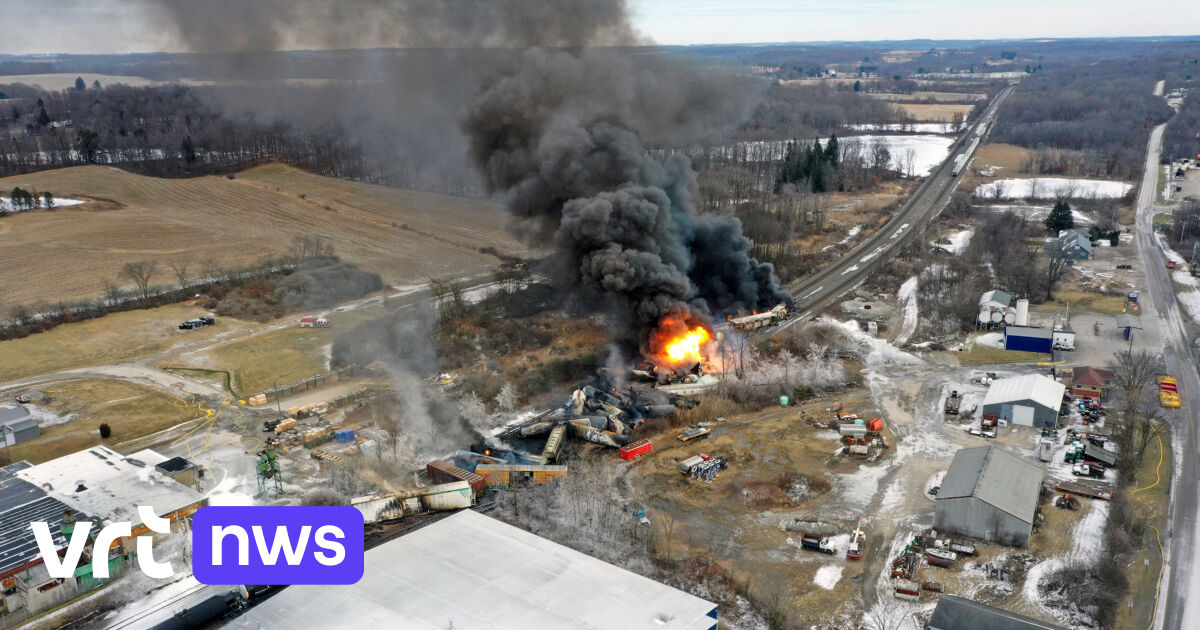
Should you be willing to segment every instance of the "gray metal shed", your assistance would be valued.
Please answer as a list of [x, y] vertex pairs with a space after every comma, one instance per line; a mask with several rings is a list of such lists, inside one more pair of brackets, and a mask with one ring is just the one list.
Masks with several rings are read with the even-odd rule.
[[18, 406], [12, 408], [0, 409], [0, 446], [9, 446], [32, 440], [40, 435], [40, 430], [36, 421], [25, 407]]
[[953, 595], [942, 595], [927, 626], [931, 630], [1067, 630], [1062, 626], [1042, 621]]
[[1040, 427], [1057, 427], [1059, 414], [1066, 388], [1063, 384], [1045, 376], [1034, 374], [1022, 376], [998, 379], [991, 384], [982, 404], [982, 413], [1008, 420], [1017, 425]]
[[937, 495], [935, 518], [935, 529], [1016, 546], [1025, 546], [1031, 534], [1044, 474], [1041, 467], [994, 446], [961, 449], [957, 452]]

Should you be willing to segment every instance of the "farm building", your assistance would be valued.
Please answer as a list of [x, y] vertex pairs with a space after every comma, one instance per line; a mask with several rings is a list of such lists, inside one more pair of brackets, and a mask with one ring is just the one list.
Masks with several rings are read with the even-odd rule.
[[24, 406], [18, 406], [7, 409], [0, 409], [0, 446], [11, 446], [34, 439], [41, 434], [36, 420]]
[[[364, 577], [356, 584], [332, 589], [320, 586], [292, 586], [246, 612], [232, 625], [250, 627], [285, 627], [296, 630], [338, 627], [452, 628], [463, 630], [602, 628], [708, 630], [717, 628], [717, 606], [710, 602], [591, 557], [479, 513], [467, 509], [367, 551]], [[481, 550], [493, 561], [482, 561]]]
[[1039, 466], [1025, 461], [995, 446], [960, 449], [956, 454], [937, 494], [935, 520], [935, 529], [1016, 546], [1025, 546], [1031, 534], [1043, 478], [1043, 471]]
[[1043, 427], [1056, 427], [1066, 387], [1062, 384], [1046, 376], [1032, 374], [1015, 377], [993, 380], [983, 402], [981, 413], [1010, 421], [1016, 425]]
[[1111, 370], [1096, 368], [1085, 366], [1080, 366], [1073, 369], [1071, 388], [1074, 395], [1081, 397], [1101, 399], [1106, 397], [1114, 375]]
[[1048, 252], [1058, 250], [1062, 252], [1064, 257], [1070, 260], [1088, 260], [1092, 258], [1093, 246], [1088, 235], [1078, 230], [1064, 230], [1057, 239], [1049, 239], [1044, 245], [1044, 249]]
[[1004, 342], [1006, 350], [1033, 352], [1050, 354], [1053, 347], [1053, 331], [1046, 328], [1010, 325], [1004, 329]]
[[985, 628], [989, 630], [1067, 630], [1065, 627], [1031, 618], [954, 595], [943, 595], [939, 600], [927, 625], [928, 630], [977, 630]]

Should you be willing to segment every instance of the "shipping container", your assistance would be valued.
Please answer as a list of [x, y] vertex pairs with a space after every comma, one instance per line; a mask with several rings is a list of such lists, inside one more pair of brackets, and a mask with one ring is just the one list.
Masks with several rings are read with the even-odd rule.
[[447, 483], [458, 481], [465, 481], [470, 485], [476, 496], [482, 496], [486, 489], [486, 482], [480, 475], [470, 472], [442, 460], [434, 460], [427, 465], [427, 472], [430, 481], [436, 484]]
[[881, 418], [876, 418], [871, 420], [869, 424], [869, 429], [874, 432], [880, 432], [883, 427], [883, 422]]
[[634, 442], [623, 447], [619, 450], [620, 457], [626, 460], [631, 460], [641, 455], [651, 452], [653, 448], [651, 441], [647, 439], [642, 439]]
[[840, 435], [845, 436], [860, 437], [860, 438], [865, 436], [867, 432], [867, 426], [860, 424], [840, 424], [838, 428]]
[[350, 442], [355, 440], [356, 433], [354, 429], [347, 429], [345, 430], [340, 430], [336, 432], [335, 437], [338, 442]]
[[476, 473], [483, 478], [487, 488], [505, 489], [543, 483], [568, 475], [568, 467], [559, 465], [496, 464], [479, 464], [476, 468]]

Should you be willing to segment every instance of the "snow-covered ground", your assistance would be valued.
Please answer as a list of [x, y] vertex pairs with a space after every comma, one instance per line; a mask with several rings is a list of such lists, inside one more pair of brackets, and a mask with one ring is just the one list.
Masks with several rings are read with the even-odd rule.
[[844, 567], [837, 564], [832, 564], [823, 566], [817, 570], [814, 576], [814, 583], [824, 589], [829, 590], [835, 588], [843, 573]]
[[854, 123], [845, 125], [846, 128], [859, 131], [907, 132], [941, 134], [954, 134], [962, 128], [951, 123], [918, 122], [920, 123]]
[[999, 185], [1001, 199], [1022, 199], [1026, 198], [1053, 199], [1058, 197], [1079, 198], [1121, 198], [1132, 189], [1132, 185], [1124, 182], [1104, 180], [1093, 180], [1077, 178], [1057, 178], [1040, 177], [1036, 178], [1002, 179], [978, 186], [974, 192], [976, 197], [997, 199], [996, 190]]
[[[979, 208], [990, 211], [1001, 212], [1009, 211], [1018, 214], [1028, 221], [1033, 222], [1043, 221], [1048, 215], [1052, 207], [1044, 205], [1018, 204], [988, 204], [986, 205], [976, 205], [972, 208]], [[1077, 227], [1089, 225], [1093, 223], [1091, 218], [1076, 209], [1072, 208], [1072, 215]]]
[[[6, 197], [0, 197], [0, 213], [5, 213], [10, 214], [24, 211], [28, 211], [23, 208], [14, 208], [11, 199]], [[52, 208], [59, 208], [80, 205], [86, 202], [83, 200], [64, 198], [54, 198]], [[44, 200], [40, 197], [37, 199], [38, 205], [35, 209], [44, 209]]]
[[899, 289], [898, 296], [906, 304], [902, 329], [895, 339], [895, 345], [902, 346], [909, 340], [916, 329], [918, 321], [918, 298], [917, 300], [918, 276], [913, 276], [906, 280]]
[[1004, 334], [1001, 332], [990, 332], [978, 336], [973, 340], [973, 344], [987, 347], [1004, 349]]
[[850, 228], [845, 238], [844, 238], [834, 245], [830, 245], [822, 248], [822, 251], [826, 251], [840, 245], [847, 243], [855, 237], [861, 232], [863, 225], [859, 224]]
[[966, 229], [951, 234], [947, 237], [950, 242], [945, 248], [955, 255], [961, 255], [966, 249], [974, 233], [973, 229]]
[[[931, 134], [898, 135], [880, 134], [869, 134], [839, 138], [839, 143], [846, 151], [855, 147], [868, 157], [873, 146], [882, 145], [888, 150], [890, 157], [889, 168], [908, 174], [910, 157], [913, 175], [926, 176], [948, 156], [955, 139], [948, 136]], [[736, 158], [751, 162], [782, 160], [786, 153], [788, 140], [742, 142], [717, 148], [717, 153], [731, 159]]]

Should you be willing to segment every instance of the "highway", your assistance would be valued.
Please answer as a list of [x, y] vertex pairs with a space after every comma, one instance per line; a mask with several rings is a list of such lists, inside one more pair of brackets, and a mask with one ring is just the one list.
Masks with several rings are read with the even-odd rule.
[[[862, 284], [881, 263], [891, 258], [903, 243], [943, 209], [959, 180], [953, 173], [953, 165], [956, 158], [972, 148], [971, 140], [975, 138], [980, 125], [991, 123], [997, 110], [1016, 87], [1010, 86], [1000, 91], [971, 127], [967, 129], [946, 160], [931, 172], [901, 208], [887, 223], [835, 263], [827, 266], [789, 291], [797, 303], [799, 314], [772, 328], [765, 329], [766, 337], [774, 336], [797, 322], [809, 319], [850, 291]], [[973, 152], [965, 158], [967, 163], [973, 157]]]
[[1181, 313], [1163, 254], [1152, 236], [1162, 136], [1165, 125], [1160, 125], [1153, 130], [1148, 143], [1145, 171], [1137, 202], [1137, 237], [1140, 260], [1147, 272], [1147, 288], [1161, 324], [1164, 360], [1168, 371], [1178, 382], [1182, 407], [1170, 416], [1177, 459], [1171, 494], [1172, 500], [1168, 532], [1163, 532], [1167, 566], [1160, 585], [1162, 595], [1157, 603], [1154, 628], [1200, 628], [1200, 546], [1195, 545], [1200, 536], [1197, 526], [1197, 484], [1200, 480], [1200, 449], [1192, 419], [1200, 408], [1200, 379], [1190, 343], [1192, 323]]

